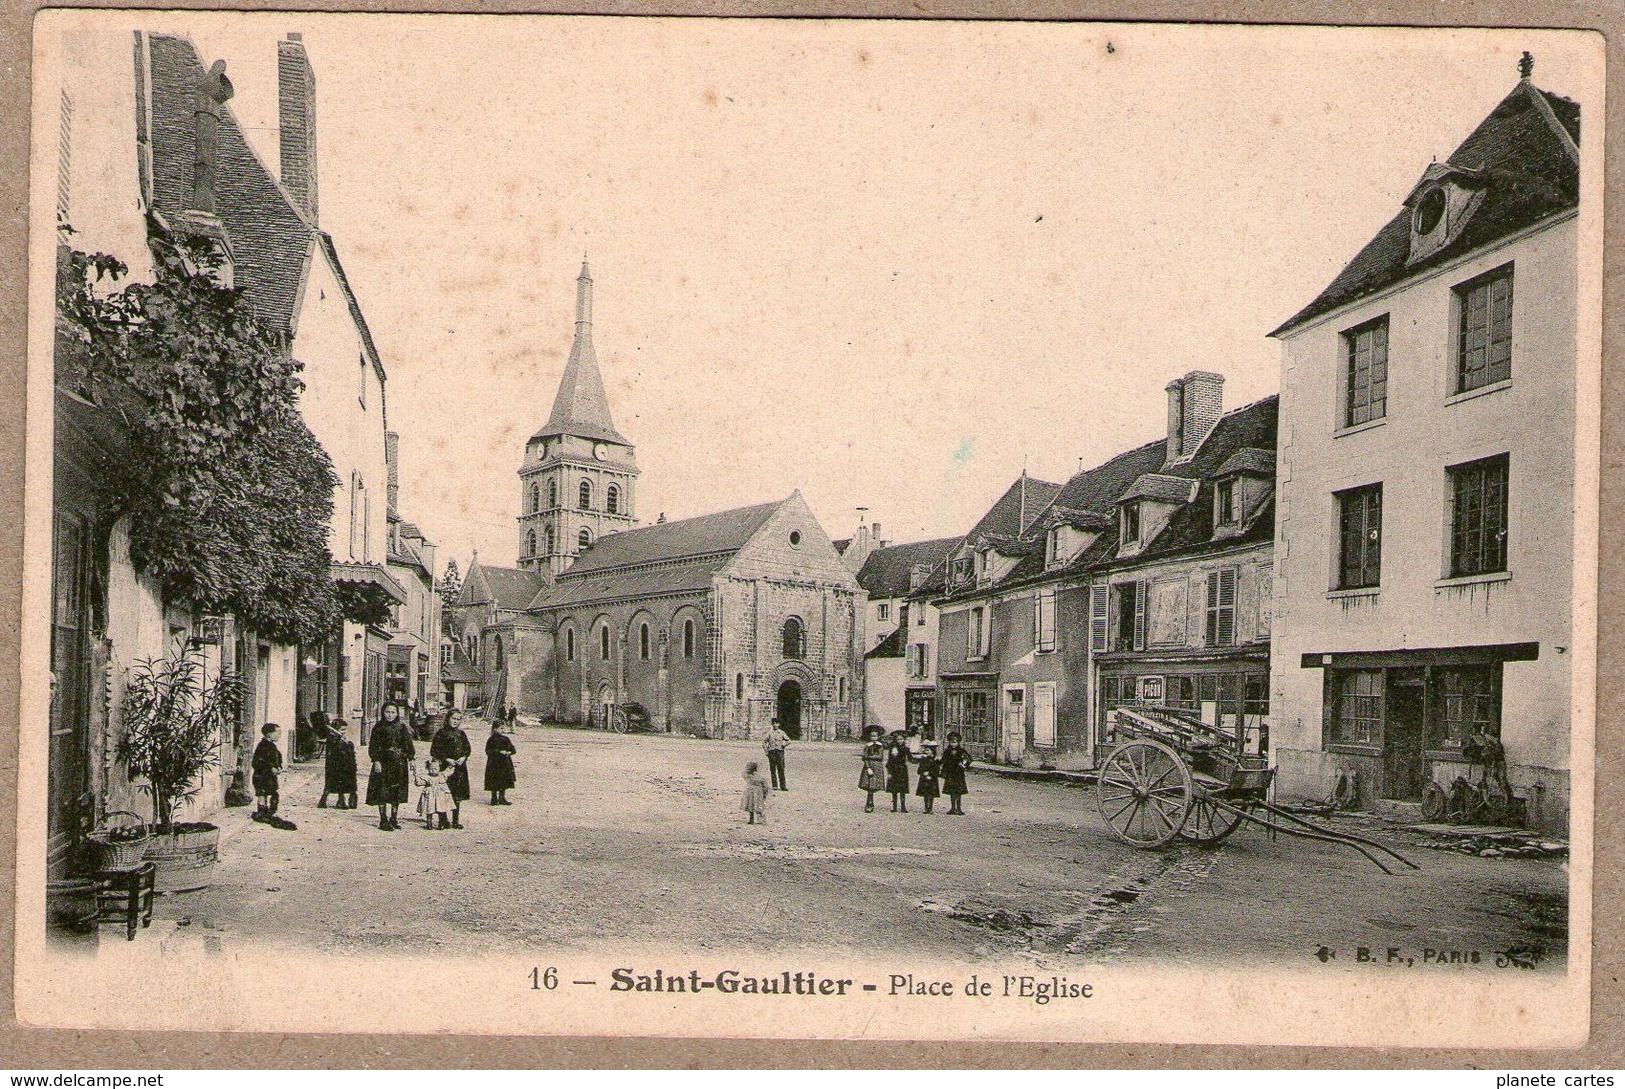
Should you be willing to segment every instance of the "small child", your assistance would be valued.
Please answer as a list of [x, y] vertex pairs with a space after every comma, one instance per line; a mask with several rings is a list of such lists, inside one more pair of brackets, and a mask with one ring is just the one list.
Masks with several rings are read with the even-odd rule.
[[426, 829], [432, 830], [441, 829], [449, 829], [450, 794], [445, 782], [446, 762], [431, 756], [425, 760], [418, 783], [422, 788], [417, 809], [424, 818]]
[[759, 816], [761, 824], [766, 824], [766, 803], [769, 792], [769, 784], [760, 772], [760, 767], [758, 761], [749, 761], [746, 766], [744, 776], [746, 784], [743, 799], [743, 808], [748, 813], [748, 824], [757, 824]]
[[940, 764], [934, 742], [925, 742], [918, 761], [916, 794], [922, 799], [925, 814], [933, 813], [933, 805], [940, 792]]
[[252, 784], [256, 796], [257, 808], [251, 819], [284, 830], [296, 829], [295, 823], [275, 815], [279, 805], [279, 775], [284, 762], [276, 741], [280, 728], [275, 722], [262, 725], [262, 738], [256, 747], [251, 760]]
[[355, 746], [346, 736], [346, 722], [340, 717], [328, 723], [325, 762], [324, 789], [317, 808], [327, 808], [329, 794], [337, 794], [337, 809], [357, 809], [357, 792], [358, 776]]

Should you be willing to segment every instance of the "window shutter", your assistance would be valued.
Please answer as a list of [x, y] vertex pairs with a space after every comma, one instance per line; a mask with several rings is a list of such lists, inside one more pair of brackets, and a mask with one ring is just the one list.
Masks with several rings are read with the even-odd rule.
[[1108, 586], [1103, 584], [1090, 586], [1090, 649], [1092, 653], [1103, 653], [1107, 650], [1108, 628]]
[[1217, 594], [1217, 645], [1224, 646], [1235, 645], [1235, 631], [1236, 568], [1225, 568], [1215, 573]]
[[1145, 649], [1146, 641], [1147, 595], [1148, 583], [1145, 579], [1135, 582], [1134, 617], [1134, 624], [1133, 641], [1135, 650], [1140, 651]]

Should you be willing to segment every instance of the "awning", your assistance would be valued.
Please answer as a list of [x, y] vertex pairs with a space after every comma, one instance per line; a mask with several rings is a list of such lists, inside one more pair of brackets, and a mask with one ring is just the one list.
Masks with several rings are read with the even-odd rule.
[[380, 564], [365, 562], [348, 562], [332, 561], [330, 565], [330, 578], [335, 582], [348, 583], [379, 588], [394, 604], [405, 604], [407, 600], [406, 592], [396, 580]]
[[1301, 668], [1368, 668], [1465, 665], [1501, 662], [1539, 660], [1539, 642], [1503, 644], [1437, 648], [1408, 648], [1374, 651], [1303, 653], [1300, 663]]

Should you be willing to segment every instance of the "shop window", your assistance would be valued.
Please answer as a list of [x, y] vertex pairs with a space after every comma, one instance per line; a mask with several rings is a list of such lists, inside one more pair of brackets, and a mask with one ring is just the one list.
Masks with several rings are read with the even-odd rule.
[[1332, 688], [1331, 713], [1331, 743], [1369, 747], [1380, 747], [1382, 740], [1383, 675], [1381, 670], [1329, 670], [1329, 682]]
[[948, 692], [946, 709], [947, 715], [946, 732], [960, 732], [965, 741], [977, 743], [992, 742], [991, 695], [984, 691]]
[[1499, 740], [1500, 735], [1502, 667], [1499, 663], [1435, 668], [1432, 673], [1434, 707], [1428, 746], [1433, 749], [1456, 749], [1480, 734]]

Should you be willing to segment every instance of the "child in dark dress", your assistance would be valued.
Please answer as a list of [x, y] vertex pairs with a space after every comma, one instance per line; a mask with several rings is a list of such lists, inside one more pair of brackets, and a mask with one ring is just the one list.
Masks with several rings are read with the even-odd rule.
[[490, 804], [494, 806], [513, 804], [506, 798], [507, 791], [515, 786], [516, 779], [513, 757], [516, 751], [513, 741], [504, 734], [501, 723], [493, 723], [490, 735], [485, 744], [486, 762], [483, 787], [491, 794]]
[[918, 762], [916, 794], [923, 800], [924, 813], [932, 814], [934, 801], [939, 793], [940, 762], [936, 754], [936, 744], [927, 741], [923, 746]]
[[885, 747], [880, 740], [881, 732], [878, 726], [870, 726], [865, 731], [865, 743], [861, 754], [862, 766], [858, 788], [866, 793], [865, 813], [874, 811], [874, 794], [884, 787]]
[[334, 719], [327, 725], [327, 740], [325, 758], [324, 789], [317, 808], [327, 808], [329, 794], [337, 794], [336, 809], [357, 809], [358, 779], [355, 745], [346, 738], [346, 725], [344, 719]]
[[886, 773], [886, 790], [892, 795], [892, 812], [907, 812], [906, 800], [909, 790], [909, 765], [911, 756], [906, 737], [902, 731], [893, 731], [886, 755], [885, 767]]
[[942, 790], [950, 799], [949, 815], [964, 815], [961, 799], [967, 791], [965, 772], [971, 764], [970, 754], [960, 743], [960, 733], [949, 733], [948, 746], [944, 751], [941, 759], [942, 781]]
[[266, 723], [262, 728], [262, 738], [256, 747], [251, 760], [252, 784], [256, 796], [257, 808], [251, 819], [285, 830], [297, 828], [295, 824], [275, 815], [279, 804], [279, 775], [284, 762], [276, 741], [280, 728], [276, 723]]

